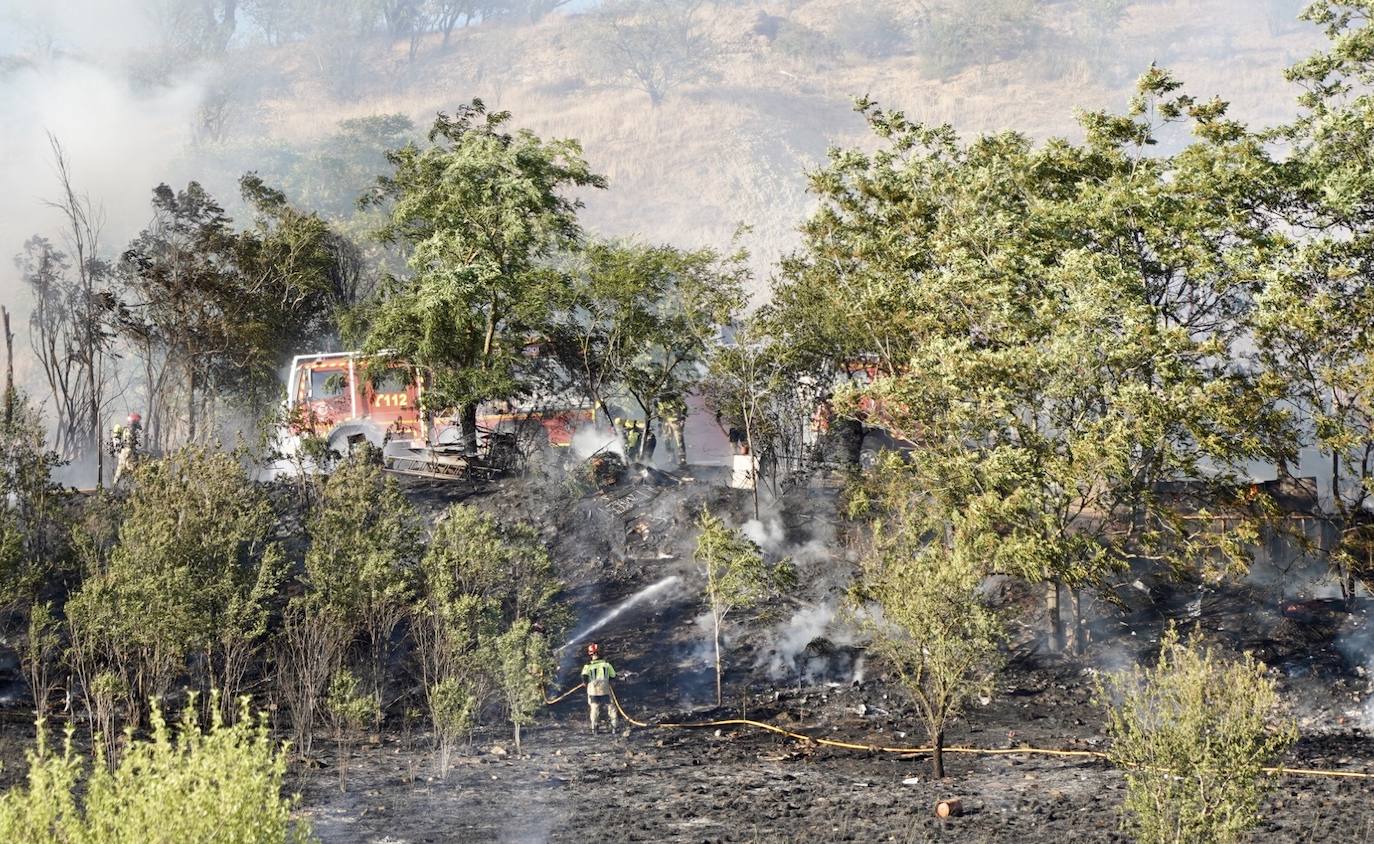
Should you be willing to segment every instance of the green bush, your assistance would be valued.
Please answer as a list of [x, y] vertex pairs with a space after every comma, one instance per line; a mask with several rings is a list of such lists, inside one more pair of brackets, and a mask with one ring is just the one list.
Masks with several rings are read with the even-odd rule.
[[310, 545], [303, 562], [307, 584], [307, 611], [310, 616], [332, 618], [342, 625], [348, 643], [356, 643], [360, 652], [345, 655], [360, 666], [365, 684], [374, 701], [374, 713], [380, 718], [394, 633], [411, 605], [415, 570], [423, 543], [424, 522], [382, 467], [359, 452], [343, 461], [324, 485], [319, 506], [307, 525]]
[[143, 844], [147, 842], [296, 842], [313, 840], [308, 824], [291, 818], [297, 798], [281, 794], [286, 758], [261, 719], [252, 717], [244, 704], [238, 722], [231, 726], [222, 721], [215, 706], [208, 730], [197, 723], [194, 701], [185, 710], [175, 731], [171, 730], [157, 707], [151, 709], [152, 734], [146, 739], [135, 739], [131, 731], [121, 760], [111, 772], [98, 757], [94, 766], [74, 751], [70, 727], [59, 753], [51, 750], [43, 722], [39, 722], [37, 746], [28, 753], [29, 770], [26, 785], [16, 786], [0, 798], [0, 840], [36, 844]]
[[191, 446], [164, 458], [138, 465], [116, 542], [105, 560], [95, 554], [94, 570], [66, 605], [71, 643], [70, 657], [86, 696], [95, 677], [106, 671], [122, 676], [130, 715], [141, 721], [142, 702], [160, 698], [188, 673], [192, 687], [222, 689], [224, 705], [232, 704], [266, 637], [268, 620], [284, 575], [285, 559], [275, 539], [277, 524], [273, 508], [261, 488], [247, 477], [234, 455]]
[[1152, 669], [1135, 668], [1110, 679], [1101, 689], [1103, 699], [1109, 700], [1107, 729], [1114, 742], [1109, 755], [1126, 775], [1125, 826], [1139, 842], [1232, 842], [1258, 821], [1258, 806], [1272, 779], [1264, 773], [1297, 738], [1293, 722], [1277, 718], [1278, 691], [1263, 665], [1248, 654], [1239, 662], [1226, 662], [1192, 638], [1182, 642], [1171, 627], [1162, 638], [1159, 661]]

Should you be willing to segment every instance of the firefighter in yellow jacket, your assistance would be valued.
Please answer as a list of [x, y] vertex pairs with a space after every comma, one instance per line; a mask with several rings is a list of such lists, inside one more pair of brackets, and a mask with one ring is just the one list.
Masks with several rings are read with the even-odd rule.
[[593, 734], [597, 733], [602, 713], [608, 714], [612, 735], [618, 731], [619, 723], [619, 712], [613, 701], [610, 681], [617, 676], [612, 664], [601, 658], [599, 644], [593, 643], [587, 646], [588, 663], [582, 669], [581, 676], [586, 684], [591, 728]]

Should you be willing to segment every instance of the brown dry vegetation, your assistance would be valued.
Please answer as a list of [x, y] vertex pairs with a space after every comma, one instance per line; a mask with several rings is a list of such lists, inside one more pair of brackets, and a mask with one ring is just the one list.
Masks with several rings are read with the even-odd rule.
[[860, 56], [836, 46], [828, 56], [799, 56], [752, 32], [757, 16], [767, 12], [825, 35], [857, 5], [843, 0], [793, 0], [789, 3], [724, 3], [705, 7], [701, 15], [719, 51], [714, 78], [681, 87], [656, 109], [642, 92], [600, 83], [593, 68], [596, 45], [586, 15], [552, 16], [535, 26], [492, 23], [457, 31], [446, 51], [435, 34], [424, 43], [414, 64], [407, 62], [405, 44], [373, 44], [356, 97], [334, 98], [298, 45], [264, 57], [287, 77], [277, 96], [261, 105], [265, 132], [286, 141], [311, 140], [347, 117], [399, 112], [426, 126], [432, 114], [480, 95], [490, 106], [513, 111], [519, 124], [541, 135], [580, 138], [591, 164], [610, 179], [611, 191], [588, 198], [587, 222], [594, 231], [686, 245], [728, 246], [740, 223], [753, 227], [743, 239], [761, 272], [795, 243], [794, 228], [808, 210], [804, 173], [823, 159], [828, 146], [867, 144], [865, 125], [850, 111], [853, 97], [865, 94], [925, 122], [949, 122], [967, 133], [1015, 129], [1040, 137], [1076, 133], [1075, 110], [1123, 107], [1135, 75], [1152, 61], [1171, 67], [1198, 97], [1223, 96], [1241, 119], [1267, 125], [1292, 117], [1296, 91], [1282, 77], [1283, 68], [1322, 43], [1312, 26], [1273, 27], [1261, 4], [1226, 0], [1143, 0], [1131, 4], [1105, 58], [1093, 62], [1074, 47], [1070, 2], [1044, 3], [1042, 22], [1052, 34], [1015, 59], [970, 68], [945, 79], [927, 70], [919, 42], [890, 57]]

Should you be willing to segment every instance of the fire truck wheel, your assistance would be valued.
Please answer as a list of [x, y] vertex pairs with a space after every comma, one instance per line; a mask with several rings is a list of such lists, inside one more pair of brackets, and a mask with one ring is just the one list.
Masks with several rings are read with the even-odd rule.
[[877, 464], [880, 454], [878, 450], [870, 447], [864, 447], [859, 454], [859, 465], [863, 471], [867, 471], [872, 469]]
[[342, 458], [347, 458], [352, 452], [353, 445], [362, 442], [369, 442], [381, 448], [381, 443], [374, 440], [372, 433], [366, 428], [358, 426], [345, 426], [337, 429], [328, 436], [328, 448]]

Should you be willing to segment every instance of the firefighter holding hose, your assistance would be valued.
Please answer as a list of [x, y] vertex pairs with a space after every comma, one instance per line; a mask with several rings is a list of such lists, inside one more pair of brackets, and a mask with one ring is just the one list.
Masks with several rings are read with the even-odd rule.
[[581, 675], [586, 684], [591, 728], [593, 735], [597, 734], [602, 713], [608, 714], [612, 735], [618, 731], [619, 721], [619, 712], [613, 701], [610, 681], [617, 676], [612, 664], [601, 657], [599, 645], [594, 642], [587, 646], [588, 663], [582, 668]]

